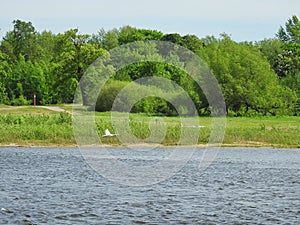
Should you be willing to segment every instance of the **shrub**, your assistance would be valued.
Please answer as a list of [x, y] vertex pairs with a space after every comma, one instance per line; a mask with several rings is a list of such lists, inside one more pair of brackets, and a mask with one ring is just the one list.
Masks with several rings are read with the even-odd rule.
[[32, 100], [27, 100], [22, 94], [19, 98], [15, 99], [14, 98], [11, 102], [11, 105], [16, 106], [26, 105], [30, 105], [32, 102]]

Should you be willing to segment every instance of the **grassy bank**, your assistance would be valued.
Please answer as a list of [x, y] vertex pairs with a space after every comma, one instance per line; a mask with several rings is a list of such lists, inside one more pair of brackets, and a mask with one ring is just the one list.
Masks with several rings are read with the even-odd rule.
[[1, 145], [24, 145], [28, 146], [35, 145], [75, 145], [73, 134], [72, 125], [72, 120], [70, 115], [66, 113], [55, 113], [51, 111], [43, 110], [42, 109], [43, 113], [28, 114], [25, 109], [25, 113], [20, 114], [15, 111], [12, 113], [1, 113], [0, 118], [0, 141]]
[[[77, 145], [73, 134], [72, 117], [70, 114], [37, 107], [0, 107], [0, 145], [23, 145], [27, 146], [38, 145], [47, 146], [51, 145], [60, 146], [72, 146]], [[240, 118], [227, 118], [227, 122], [226, 131], [224, 139], [224, 146], [263, 146], [286, 147], [300, 147], [300, 117], [264, 117], [250, 118], [242, 117]], [[166, 135], [162, 142], [163, 145], [176, 145], [180, 137], [181, 127], [180, 118], [174, 117], [152, 117], [141, 114], [132, 114], [130, 117], [130, 127], [133, 134], [139, 138], [147, 138], [150, 134], [149, 124], [155, 121], [166, 124]], [[96, 123], [99, 135], [102, 136], [106, 127], [113, 131], [110, 119], [110, 113], [96, 113]], [[205, 126], [199, 130], [199, 144], [203, 144], [207, 143], [210, 135], [211, 121], [210, 117], [203, 118], [199, 118], [200, 125]], [[117, 137], [103, 138], [101, 139], [104, 144], [111, 144], [116, 145], [121, 144]], [[67, 110], [72, 109], [66, 106], [60, 106]]]

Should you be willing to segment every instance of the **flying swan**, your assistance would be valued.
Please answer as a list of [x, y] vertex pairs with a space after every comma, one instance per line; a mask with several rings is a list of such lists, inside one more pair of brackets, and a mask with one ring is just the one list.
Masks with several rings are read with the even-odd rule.
[[112, 137], [118, 135], [116, 134], [111, 134], [109, 130], [107, 129], [106, 128], [105, 133], [102, 137]]

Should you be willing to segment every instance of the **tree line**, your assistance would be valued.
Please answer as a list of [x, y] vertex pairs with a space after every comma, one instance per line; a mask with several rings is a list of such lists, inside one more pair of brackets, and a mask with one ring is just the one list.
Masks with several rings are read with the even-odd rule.
[[[31, 22], [17, 20], [13, 21], [13, 29], [5, 34], [0, 43], [0, 104], [21, 105], [32, 104], [33, 95], [36, 94], [38, 104], [46, 104], [69, 103], [73, 102], [75, 92], [81, 78], [89, 66], [99, 57], [107, 54], [116, 47], [136, 41], [153, 40], [171, 42], [189, 49], [205, 61], [218, 81], [224, 96], [228, 115], [236, 116], [275, 115], [300, 115], [300, 23], [297, 16], [292, 16], [284, 26], [280, 26], [275, 38], [254, 42], [244, 42], [238, 43], [232, 40], [230, 36], [224, 33], [218, 38], [211, 36], [200, 38], [194, 35], [181, 35], [176, 33], [166, 34], [156, 30], [142, 29], [127, 26], [107, 31], [101, 29], [95, 34], [81, 34], [78, 29], [71, 29], [61, 33], [55, 34], [50, 31], [38, 32]], [[120, 90], [131, 82], [140, 78], [153, 75], [169, 79], [175, 82], [185, 90], [193, 100], [200, 115], [209, 115], [211, 109], [200, 87], [182, 70], [172, 65], [155, 62], [142, 62], [132, 64], [119, 70], [113, 67], [107, 67], [106, 70], [113, 75], [103, 90], [100, 92], [95, 110], [102, 111], [110, 110], [115, 97]], [[157, 97], [148, 97], [135, 104], [131, 111], [135, 112], [158, 113], [170, 115], [176, 114], [174, 107], [167, 101]], [[85, 105], [92, 105], [88, 97], [81, 93], [81, 97]], [[153, 51], [153, 57], [160, 57], [157, 53]], [[134, 57], [142, 57], [139, 53]], [[159, 84], [155, 84], [155, 88], [159, 88]]]

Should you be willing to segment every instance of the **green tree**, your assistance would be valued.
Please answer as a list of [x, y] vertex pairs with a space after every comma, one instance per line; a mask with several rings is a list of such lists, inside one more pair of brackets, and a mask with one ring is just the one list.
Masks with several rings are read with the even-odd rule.
[[292, 16], [286, 23], [284, 28], [281, 26], [276, 36], [282, 41], [283, 45], [283, 51], [279, 53], [275, 61], [274, 65], [274, 69], [278, 75], [281, 79], [281, 84], [290, 88], [296, 92], [298, 97], [297, 103], [295, 108], [295, 114], [300, 114], [300, 22], [297, 16]]
[[202, 50], [205, 45], [197, 36], [193, 35], [186, 35], [182, 37], [181, 45], [186, 48], [199, 55], [200, 54]]
[[[58, 34], [56, 39], [55, 50], [57, 54], [55, 58], [55, 62], [57, 62], [58, 67], [55, 69], [56, 73], [55, 83], [54, 83], [53, 87], [57, 92], [57, 102], [72, 102], [74, 97], [75, 91], [78, 84], [85, 71], [92, 62], [102, 55], [106, 53], [105, 49], [100, 48], [94, 43], [88, 43], [90, 36], [85, 34], [79, 34], [77, 29], [72, 29], [67, 31], [63, 34]], [[86, 104], [86, 96], [82, 93], [83, 104]]]
[[170, 33], [172, 34], [168, 34], [162, 35], [164, 36], [160, 39], [163, 41], [168, 41], [173, 43], [176, 44], [180, 45], [182, 43], [182, 39], [181, 35], [180, 35], [177, 33]]
[[281, 26], [277, 34], [277, 36], [281, 41], [291, 43], [295, 43], [300, 44], [300, 22], [297, 16], [295, 16], [295, 15], [288, 19], [288, 20], [285, 25], [285, 29]]
[[48, 92], [49, 87], [46, 84], [46, 80], [44, 72], [44, 68], [36, 62], [32, 63], [31, 61], [25, 61], [25, 57], [21, 56], [18, 62], [15, 63], [10, 73], [6, 79], [7, 89], [9, 97], [12, 101], [15, 99], [25, 99], [32, 100], [35, 92], [38, 96], [37, 101], [42, 104], [45, 103], [49, 103], [49, 97]]
[[19, 56], [20, 55], [24, 56], [25, 60], [32, 60], [36, 59], [38, 55], [36, 37], [37, 39], [37, 33], [31, 22], [27, 22], [19, 20], [14, 20], [13, 22], [14, 26], [13, 30], [7, 33], [5, 37], [3, 39], [1, 46], [2, 51], [6, 53], [13, 60], [18, 60]]
[[155, 30], [139, 29], [133, 27], [127, 26], [121, 28], [118, 37], [118, 41], [120, 45], [136, 41], [153, 40], [159, 40], [162, 38], [163, 34], [160, 32]]
[[228, 37], [224, 36], [219, 42], [213, 40], [210, 45], [209, 43], [204, 51], [207, 51], [209, 64], [213, 72], [217, 78], [224, 94], [228, 112], [232, 112], [237, 115], [247, 115], [258, 114], [265, 115], [270, 114], [274, 115], [280, 113], [280, 109], [285, 107], [283, 104], [282, 94], [285, 91], [284, 96], [291, 95], [285, 98], [286, 102], [286, 106], [292, 104], [294, 100], [292, 92], [283, 90], [283, 89], [279, 84], [277, 76], [271, 69], [269, 63], [260, 51], [258, 47], [254, 46], [250, 43], [245, 43], [237, 44]]
[[4, 55], [3, 55], [1, 51], [0, 52], [0, 103], [8, 103], [8, 98], [6, 88], [5, 86], [7, 78], [10, 68], [6, 60]]
[[257, 46], [265, 57], [267, 58], [271, 66], [278, 75], [278, 72], [276, 68], [276, 64], [278, 59], [278, 56], [280, 53], [281, 55], [284, 50], [284, 43], [278, 39], [265, 39], [261, 41], [255, 43], [255, 46]]
[[[102, 88], [96, 103], [95, 108], [96, 111], [110, 111], [112, 108], [112, 106], [116, 97], [121, 90], [127, 85], [129, 84], [128, 82], [120, 81], [113, 81], [111, 82], [110, 82]], [[124, 104], [120, 102], [119, 102], [120, 105]], [[120, 111], [122, 111], [121, 108]]]
[[91, 41], [98, 44], [99, 46], [100, 47], [105, 49], [109, 51], [110, 50], [114, 48], [119, 46], [119, 39], [118, 41], [119, 34], [119, 30], [117, 29], [113, 29], [107, 32], [103, 29], [100, 29], [97, 34], [98, 35], [93, 35]]

